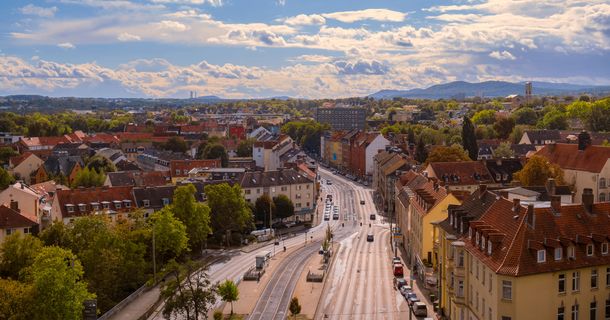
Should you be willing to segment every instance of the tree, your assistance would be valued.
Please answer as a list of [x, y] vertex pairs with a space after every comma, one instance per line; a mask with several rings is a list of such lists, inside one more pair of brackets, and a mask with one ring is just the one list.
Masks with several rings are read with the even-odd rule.
[[494, 157], [499, 158], [509, 158], [514, 157], [514, 152], [511, 147], [511, 144], [508, 142], [502, 142], [498, 147], [493, 150]]
[[438, 146], [433, 149], [430, 153], [427, 159], [427, 163], [434, 162], [448, 162], [467, 161], [471, 161], [467, 153], [463, 150], [461, 146], [457, 145], [453, 145], [449, 147], [443, 146]]
[[493, 126], [494, 129], [500, 139], [507, 139], [515, 126], [515, 120], [511, 117], [503, 117], [499, 116], [501, 117], [497, 117], [496, 121]]
[[568, 128], [568, 124], [566, 114], [558, 110], [553, 110], [546, 113], [542, 119], [540, 120], [538, 125], [542, 127], [542, 128], [558, 130], [564, 130]]
[[77, 173], [73, 182], [72, 183], [72, 188], [83, 187], [87, 188], [92, 187], [97, 187], [102, 186], [104, 182], [106, 177], [103, 171], [98, 173], [95, 169], [90, 169], [86, 167]]
[[517, 110], [513, 113], [513, 116], [517, 125], [535, 125], [537, 121], [537, 115], [535, 111], [531, 108], [529, 107], [524, 107]]
[[33, 301], [31, 301], [32, 289], [31, 285], [16, 280], [4, 279], [0, 278], [0, 319], [23, 320], [30, 318], [29, 309], [30, 306]]
[[589, 129], [593, 131], [610, 131], [610, 98], [606, 98], [595, 102], [591, 105], [591, 114], [586, 124]]
[[21, 233], [16, 233], [7, 237], [1, 245], [0, 248], [0, 275], [4, 277], [11, 278], [16, 280], [20, 279], [20, 272], [33, 263], [36, 256], [42, 248], [42, 242], [37, 238], [29, 234], [22, 235]]
[[7, 147], [0, 147], [0, 165], [8, 165], [10, 158], [19, 155], [12, 147], [5, 146]]
[[174, 152], [185, 153], [188, 149], [188, 145], [185, 140], [179, 137], [173, 137], [169, 138], [162, 146], [163, 150], [168, 150]]
[[421, 136], [419, 137], [416, 148], [415, 159], [420, 163], [425, 163], [428, 157], [428, 152], [426, 148], [426, 146]]
[[409, 127], [407, 135], [407, 140], [409, 144], [414, 144], [416, 143], [414, 130], [413, 129], [412, 127]]
[[221, 163], [222, 167], [227, 167], [228, 165], [228, 155], [226, 150], [224, 146], [220, 144], [216, 143], [211, 143], [213, 144], [207, 144], [203, 152], [203, 155], [205, 159], [221, 159]]
[[544, 156], [533, 155], [527, 162], [522, 169], [513, 175], [514, 179], [519, 180], [523, 186], [538, 186], [545, 185], [549, 178], [554, 178], [558, 184], [563, 184], [564, 171], [557, 165], [550, 163]]
[[0, 166], [0, 190], [4, 190], [5, 189], [15, 181], [12, 175], [2, 168]]
[[[243, 231], [245, 227], [250, 227], [253, 221], [253, 215], [243, 196], [241, 187], [237, 184], [230, 186], [226, 183], [220, 183], [222, 184], [210, 185], [205, 186], [205, 191], [212, 214], [212, 227], [214, 234], [217, 238], [224, 235], [228, 232], [235, 231]], [[227, 240], [230, 246], [230, 235]]]
[[116, 171], [116, 167], [111, 161], [104, 157], [100, 156], [92, 156], [88, 161], [86, 167], [91, 170], [95, 170], [97, 174], [98, 173], [103, 173], [114, 172]]
[[249, 138], [241, 141], [239, 143], [236, 150], [238, 158], [239, 157], [252, 157], [252, 155], [254, 139]]
[[296, 320], [296, 316], [300, 314], [301, 310], [301, 305], [300, 305], [297, 297], [293, 297], [291, 300], [289, 307], [291, 314]]
[[206, 204], [197, 202], [195, 198], [196, 188], [191, 184], [184, 186], [179, 186], [174, 192], [173, 202], [170, 209], [175, 217], [181, 221], [185, 225], [191, 248], [203, 248], [203, 245], [207, 239], [207, 237], [212, 231], [210, 227], [210, 209]]
[[263, 194], [255, 201], [254, 208], [254, 216], [256, 221], [262, 221], [263, 226], [267, 225], [271, 229], [271, 220], [270, 213], [272, 216], [276, 216], [276, 212], [275, 203], [267, 194]]
[[52, 246], [50, 247], [43, 247], [31, 266], [25, 270], [26, 274], [26, 281], [32, 285], [32, 303], [28, 306], [32, 314], [31, 319], [35, 320], [42, 319], [81, 319], [83, 310], [83, 302], [95, 296], [87, 291], [87, 283], [82, 280], [83, 268], [77, 257], [69, 250]]
[[305, 121], [291, 121], [283, 125], [281, 129], [282, 133], [288, 134], [291, 138], [305, 150], [320, 155], [320, 140], [323, 132], [330, 129], [330, 124], [324, 124], [311, 120], [307, 120]]
[[188, 248], [188, 238], [185, 225], [180, 220], [176, 219], [171, 211], [168, 207], [166, 207], [156, 212], [150, 217], [150, 221], [155, 237], [156, 248], [155, 253], [159, 256], [162, 263], [179, 256]]
[[465, 115], [463, 119], [462, 134], [462, 143], [463, 147], [468, 153], [471, 159], [477, 159], [479, 150], [478, 149], [474, 127], [470, 119]]
[[472, 122], [479, 125], [483, 124], [488, 125], [490, 125], [494, 123], [495, 119], [495, 112], [494, 110], [486, 109], [487, 110], [483, 110], [476, 112], [472, 118]]
[[61, 221], [55, 221], [48, 227], [43, 230], [40, 234], [40, 238], [46, 246], [57, 246], [61, 247], [66, 248], [70, 247], [72, 240], [71, 241], [72, 236], [71, 232], [66, 224]]
[[236, 284], [231, 280], [226, 280], [218, 286], [218, 293], [223, 301], [228, 302], [231, 304], [231, 315], [233, 315], [233, 302], [238, 300], [239, 296], [239, 290]]
[[285, 195], [281, 194], [273, 198], [273, 201], [275, 205], [276, 211], [275, 217], [282, 219], [288, 218], [294, 215], [294, 206], [293, 202]]
[[171, 263], [168, 269], [173, 271], [171, 273], [172, 278], [168, 282], [167, 286], [162, 290], [162, 296], [166, 299], [163, 311], [163, 316], [169, 320], [172, 316], [176, 319], [184, 318], [188, 320], [207, 319], [207, 314], [216, 302], [216, 288], [212, 286], [208, 276], [205, 270], [198, 270], [197, 266], [192, 262], [188, 261], [185, 265], [187, 270], [182, 278], [180, 268], [176, 262]]

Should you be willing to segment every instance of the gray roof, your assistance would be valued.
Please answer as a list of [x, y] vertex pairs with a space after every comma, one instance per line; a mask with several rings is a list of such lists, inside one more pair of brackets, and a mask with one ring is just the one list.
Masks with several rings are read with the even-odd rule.
[[293, 169], [282, 169], [284, 170], [260, 172], [246, 172], [241, 180], [241, 184], [242, 188], [267, 187], [283, 185], [314, 183], [311, 179], [305, 175]]

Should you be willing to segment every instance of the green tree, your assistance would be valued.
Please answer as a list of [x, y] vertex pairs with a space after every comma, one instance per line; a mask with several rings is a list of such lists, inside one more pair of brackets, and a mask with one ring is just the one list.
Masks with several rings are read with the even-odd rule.
[[12, 175], [2, 168], [0, 166], [0, 190], [4, 190], [5, 189], [15, 181]]
[[[237, 184], [230, 186], [226, 183], [220, 183], [222, 184], [210, 185], [205, 186], [205, 191], [212, 214], [212, 228], [216, 237], [225, 235], [229, 232], [234, 231], [242, 231], [247, 227], [251, 227], [253, 220], [253, 215], [243, 196], [241, 187]], [[226, 241], [230, 243], [230, 235]]]
[[189, 240], [190, 248], [202, 248], [207, 239], [208, 236], [212, 231], [210, 227], [210, 209], [206, 204], [197, 202], [195, 198], [196, 188], [191, 184], [177, 187], [174, 193], [173, 202], [170, 209], [175, 217], [184, 223]]
[[443, 146], [436, 146], [430, 153], [427, 159], [427, 163], [436, 162], [450, 162], [467, 161], [471, 161], [468, 155], [462, 147], [458, 145], [453, 145], [449, 147]]
[[494, 157], [499, 158], [509, 158], [514, 157], [514, 152], [511, 147], [511, 143], [507, 142], [502, 142], [498, 147], [493, 150]]
[[162, 296], [166, 299], [163, 311], [163, 316], [169, 320], [172, 316], [177, 319], [181, 318], [188, 319], [207, 319], [207, 315], [216, 301], [216, 287], [212, 286], [208, 276], [205, 270], [201, 270], [192, 262], [188, 261], [184, 266], [186, 268], [186, 272], [181, 272], [181, 268], [174, 262], [169, 265], [168, 269], [172, 271], [171, 274], [172, 278], [167, 282], [167, 286], [162, 290]]
[[216, 143], [211, 143], [213, 144], [207, 144], [203, 152], [203, 155], [205, 159], [220, 159], [222, 167], [227, 167], [228, 165], [228, 155], [226, 150], [224, 146], [220, 144]]
[[415, 144], [416, 142], [415, 135], [414, 131], [412, 127], [409, 127], [407, 135], [407, 140], [409, 144]]
[[557, 165], [550, 163], [545, 157], [534, 155], [527, 162], [522, 169], [513, 175], [514, 179], [519, 181], [523, 186], [544, 186], [549, 178], [554, 178], [558, 184], [563, 184], [564, 171]]
[[0, 147], [0, 165], [8, 165], [10, 158], [19, 155], [12, 147], [5, 146], [7, 147]]
[[586, 124], [589, 129], [593, 131], [610, 131], [610, 97], [605, 99], [596, 101], [591, 106], [591, 114]]
[[188, 145], [185, 140], [179, 137], [170, 137], [162, 146], [163, 150], [168, 150], [174, 152], [185, 153], [188, 149]]
[[29, 319], [31, 316], [29, 308], [33, 301], [31, 301], [32, 291], [31, 285], [16, 280], [4, 279], [0, 278], [0, 319], [17, 320], [22, 320]]
[[263, 226], [267, 225], [268, 228], [271, 228], [271, 221], [270, 212], [273, 217], [277, 218], [276, 213], [275, 203], [267, 194], [263, 194], [255, 201], [254, 208], [254, 217], [257, 222], [262, 221]]
[[320, 155], [320, 140], [323, 132], [330, 129], [329, 124], [324, 124], [311, 120], [307, 120], [305, 121], [291, 121], [283, 125], [281, 129], [282, 132], [288, 135], [305, 150]]
[[566, 114], [558, 110], [553, 110], [546, 113], [543, 118], [539, 121], [538, 125], [546, 129], [564, 130], [568, 128], [568, 124]]
[[32, 304], [28, 306], [32, 315], [31, 319], [35, 320], [42, 319], [46, 320], [51, 319], [61, 320], [68, 319], [81, 319], [83, 310], [83, 302], [88, 299], [94, 298], [94, 295], [88, 292], [86, 282], [82, 280], [83, 274], [83, 268], [77, 257], [69, 250], [53, 246], [49, 247], [43, 247], [31, 266], [25, 270], [27, 283], [31, 283], [33, 289]]
[[497, 134], [498, 138], [503, 139], [507, 139], [515, 126], [515, 120], [511, 117], [497, 117], [496, 121], [493, 126], [494, 130]]
[[419, 163], [425, 163], [428, 157], [428, 152], [426, 148], [426, 146], [421, 136], [419, 137], [416, 147], [415, 158]]
[[468, 153], [471, 159], [477, 159], [479, 150], [476, 139], [475, 130], [473, 125], [470, 119], [466, 116], [464, 116], [463, 120], [462, 133], [461, 138], [462, 136], [462, 143], [463, 147]]
[[98, 173], [103, 173], [114, 172], [116, 171], [116, 167], [111, 161], [104, 157], [96, 155], [88, 159], [86, 166], [89, 170], [95, 170], [97, 174]]
[[566, 107], [567, 116], [574, 119], [578, 119], [584, 122], [586, 122], [590, 119], [592, 110], [590, 102], [579, 101], [575, 101]]
[[72, 241], [72, 235], [71, 231], [68, 226], [61, 221], [54, 221], [51, 225], [43, 230], [40, 234], [40, 238], [46, 246], [57, 246], [65, 248], [70, 248]]
[[188, 249], [188, 238], [185, 225], [179, 220], [175, 218], [169, 207], [166, 207], [154, 213], [150, 218], [150, 222], [155, 236], [156, 250], [155, 254], [159, 256], [162, 263], [179, 256]]
[[288, 218], [294, 215], [294, 205], [292, 201], [285, 195], [281, 194], [273, 198], [273, 200], [276, 210], [275, 216], [278, 218], [283, 219]]
[[238, 157], [252, 157], [252, 155], [254, 139], [248, 138], [250, 139], [246, 139], [239, 142], [236, 152]]
[[103, 171], [98, 173], [95, 169], [90, 169], [87, 167], [84, 168], [77, 173], [73, 182], [72, 183], [72, 188], [83, 187], [87, 188], [92, 187], [97, 187], [102, 186], [104, 182], [106, 177]]
[[237, 301], [239, 298], [239, 290], [236, 284], [231, 280], [226, 280], [218, 286], [218, 293], [223, 301], [228, 302], [231, 304], [231, 315], [233, 315], [233, 302]]
[[42, 242], [37, 238], [29, 234], [22, 235], [21, 233], [16, 233], [7, 237], [0, 246], [0, 276], [11, 278], [16, 280], [20, 279], [20, 272], [33, 263], [36, 256], [42, 248]]
[[495, 121], [495, 112], [494, 110], [486, 109], [487, 110], [483, 110], [476, 112], [472, 118], [472, 122], [479, 125], [490, 125], [494, 123]]
[[289, 307], [289, 311], [290, 311], [292, 316], [296, 319], [296, 316], [300, 314], [301, 310], [301, 306], [299, 302], [297, 297], [293, 297], [291, 300]]
[[513, 113], [513, 116], [517, 125], [535, 125], [538, 119], [537, 120], [537, 115], [536, 113], [532, 108], [528, 107], [524, 107], [517, 110]]

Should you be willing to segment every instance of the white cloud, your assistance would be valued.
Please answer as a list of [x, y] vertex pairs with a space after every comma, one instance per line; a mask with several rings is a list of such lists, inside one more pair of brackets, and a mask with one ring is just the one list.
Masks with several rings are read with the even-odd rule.
[[117, 37], [117, 41], [118, 40], [122, 42], [139, 41], [141, 40], [141, 37], [126, 32], [122, 32], [124, 33], [120, 33]]
[[489, 54], [489, 57], [499, 60], [514, 60], [516, 59], [514, 55], [507, 51], [494, 51]]
[[170, 31], [180, 32], [188, 30], [190, 27], [182, 23], [176, 21], [168, 20], [164, 20], [159, 22], [154, 24], [154, 25], [160, 29]]
[[326, 23], [326, 19], [322, 16], [317, 14], [307, 15], [303, 14], [299, 14], [299, 15], [280, 20], [281, 21], [288, 25], [322, 25]]
[[126, 0], [56, 0], [64, 4], [69, 4], [86, 6], [104, 9], [107, 10], [144, 10], [159, 9], [163, 9], [166, 7], [161, 4], [143, 4]]
[[61, 43], [57, 44], [57, 46], [63, 49], [72, 49], [77, 48], [72, 43], [68, 42], [63, 42], [65, 43]]
[[286, 2], [286, 0], [277, 0], [277, 1], [276, 3], [280, 6], [285, 6]]
[[27, 15], [33, 15], [41, 17], [49, 18], [54, 16], [58, 9], [55, 6], [46, 8], [44, 7], [39, 7], [32, 4], [29, 4], [19, 9], [21, 13]]
[[346, 23], [353, 23], [358, 21], [367, 20], [385, 21], [392, 22], [400, 22], [404, 21], [407, 15], [406, 13], [385, 9], [365, 9], [363, 10], [338, 12], [322, 14], [323, 17], [340, 21]]
[[215, 7], [219, 7], [223, 5], [223, 0], [151, 0], [151, 2], [156, 3], [167, 3], [182, 4], [199, 5], [204, 4], [208, 4]]

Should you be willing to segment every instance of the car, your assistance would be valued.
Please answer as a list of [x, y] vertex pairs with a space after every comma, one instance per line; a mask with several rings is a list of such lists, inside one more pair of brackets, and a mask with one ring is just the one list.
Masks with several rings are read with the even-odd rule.
[[370, 220], [376, 220], [376, 215], [374, 214], [370, 214], [370, 218], [369, 216]]
[[365, 200], [361, 200], [360, 203], [361, 205], [365, 205]]
[[427, 307], [425, 303], [417, 301], [418, 302], [414, 302], [411, 306], [413, 313], [416, 317], [427, 317], [428, 313], [427, 311]]
[[407, 296], [407, 294], [413, 291], [411, 287], [407, 285], [404, 285], [399, 288], [400, 293], [404, 296]]
[[372, 234], [368, 234], [367, 237], [367, 242], [373, 242], [374, 240], [374, 235]]
[[393, 256], [392, 263], [395, 264], [402, 264], [402, 262], [400, 258], [395, 256], [394, 258]]
[[332, 181], [331, 180], [327, 180], [326, 183], [328, 185], [332, 185]]
[[400, 287], [408, 285], [405, 279], [401, 277], [396, 277], [398, 278], [394, 278], [394, 288], [398, 290]]
[[406, 294], [405, 298], [410, 306], [414, 304], [415, 303], [420, 301], [416, 293], [412, 292]]
[[326, 214], [324, 216], [324, 220], [326, 221], [330, 220], [330, 215]]

